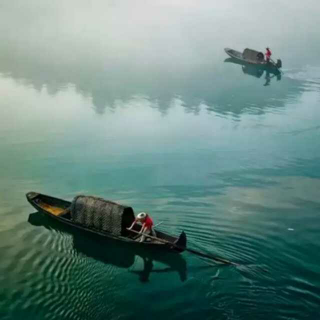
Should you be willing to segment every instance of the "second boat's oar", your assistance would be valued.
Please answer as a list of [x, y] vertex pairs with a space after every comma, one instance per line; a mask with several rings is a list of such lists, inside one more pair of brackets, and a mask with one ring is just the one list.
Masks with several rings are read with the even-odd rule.
[[[168, 241], [152, 236], [145, 234], [143, 235], [145, 236], [158, 241], [169, 245], [173, 247], [182, 251], [184, 250], [199, 256], [206, 258], [222, 263], [232, 265], [239, 265], [231, 261], [218, 257], [206, 254], [207, 253], [200, 252], [193, 249], [190, 249], [186, 247], [182, 247]], [[134, 230], [127, 228], [127, 230], [137, 234], [142, 234]]]

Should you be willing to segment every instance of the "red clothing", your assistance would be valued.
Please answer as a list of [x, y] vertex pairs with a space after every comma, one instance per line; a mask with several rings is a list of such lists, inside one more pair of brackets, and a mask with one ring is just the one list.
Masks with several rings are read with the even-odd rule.
[[151, 230], [151, 229], [153, 226], [153, 221], [148, 215], [143, 223], [145, 224], [145, 228], [149, 230]]
[[270, 50], [267, 50], [266, 54], [265, 54], [267, 59], [271, 59], [270, 58], [272, 54]]

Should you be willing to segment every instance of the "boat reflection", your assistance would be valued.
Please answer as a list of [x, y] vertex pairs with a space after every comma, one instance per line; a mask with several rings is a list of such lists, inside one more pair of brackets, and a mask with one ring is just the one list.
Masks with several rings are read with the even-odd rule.
[[257, 78], [261, 78], [265, 72], [265, 80], [264, 86], [269, 86], [272, 78], [276, 78], [277, 82], [281, 80], [281, 73], [282, 72], [277, 69], [268, 67], [269, 66], [262, 66], [250, 64], [231, 58], [228, 58], [223, 61], [229, 63], [237, 64], [242, 66], [242, 70], [244, 74], [250, 75]]
[[[43, 226], [50, 230], [58, 230], [72, 235], [73, 243], [73, 248], [79, 253], [104, 263], [113, 265], [120, 268], [129, 268], [133, 266], [138, 256], [142, 259], [144, 264], [143, 270], [140, 271], [134, 270], [129, 271], [133, 274], [137, 274], [141, 282], [148, 282], [152, 273], [162, 273], [177, 272], [183, 283], [187, 278], [187, 265], [186, 261], [181, 255], [163, 250], [152, 251], [147, 248], [138, 246], [128, 243], [124, 243], [106, 238], [102, 238], [97, 235], [87, 233], [85, 234], [81, 231], [53, 220], [38, 212], [29, 214], [28, 222], [35, 226]], [[155, 262], [168, 266], [161, 269], [155, 269]]]

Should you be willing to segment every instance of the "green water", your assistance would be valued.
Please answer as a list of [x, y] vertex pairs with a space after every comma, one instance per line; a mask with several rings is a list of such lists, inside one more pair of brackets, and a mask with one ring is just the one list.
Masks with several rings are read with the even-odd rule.
[[[320, 185], [320, 61], [319, 22], [320, 8], [318, 1], [202, 1], [77, 1], [17, 0], [0, 4], [0, 309], [0, 319], [283, 319], [320, 319], [319, 189]], [[189, 246], [240, 263], [238, 267], [213, 264], [186, 253], [180, 256], [139, 250], [109, 241], [92, 238], [52, 222], [34, 211], [24, 198], [27, 191], [36, 191], [70, 200], [77, 194], [96, 195], [132, 206], [136, 212], [148, 210], [156, 223], [162, 221], [161, 229], [177, 235], [183, 230], [187, 233]], [[259, 79], [237, 64], [226, 62], [225, 46], [242, 51], [246, 47], [262, 50], [267, 46], [271, 47], [274, 59], [282, 58], [283, 72], [281, 79], [271, 76], [269, 86], [264, 72]]]

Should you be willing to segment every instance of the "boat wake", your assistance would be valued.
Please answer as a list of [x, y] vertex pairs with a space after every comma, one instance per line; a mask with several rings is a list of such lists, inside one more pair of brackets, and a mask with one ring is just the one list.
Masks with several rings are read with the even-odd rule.
[[305, 81], [311, 83], [320, 84], [320, 67], [318, 68], [313, 67], [309, 66], [304, 67], [306, 68], [300, 69], [293, 69], [283, 70], [285, 74], [286, 77], [291, 79], [294, 80]]

